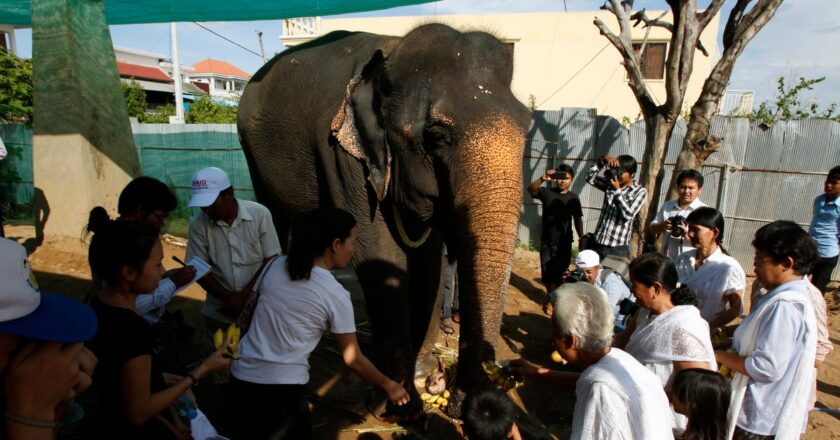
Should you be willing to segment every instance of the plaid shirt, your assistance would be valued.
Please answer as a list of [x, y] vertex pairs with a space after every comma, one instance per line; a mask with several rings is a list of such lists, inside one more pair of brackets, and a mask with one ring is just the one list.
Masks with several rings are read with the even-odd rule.
[[602, 209], [594, 235], [596, 242], [601, 245], [611, 247], [629, 244], [632, 232], [633, 221], [646, 201], [647, 193], [645, 189], [635, 183], [615, 190], [603, 176], [598, 176], [603, 166], [596, 165], [591, 167], [586, 176], [587, 182], [605, 193]]

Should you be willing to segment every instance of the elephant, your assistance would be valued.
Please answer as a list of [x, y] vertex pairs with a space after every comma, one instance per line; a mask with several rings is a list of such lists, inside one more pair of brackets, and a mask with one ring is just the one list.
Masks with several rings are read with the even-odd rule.
[[414, 382], [418, 356], [437, 336], [444, 243], [457, 259], [460, 290], [461, 326], [457, 380], [460, 396], [491, 384], [482, 372], [481, 361], [494, 359], [515, 245], [523, 184], [522, 166], [525, 132], [531, 117], [526, 107], [512, 95], [513, 56], [511, 48], [487, 32], [461, 32], [443, 24], [424, 24], [399, 37], [359, 32], [338, 31], [278, 54], [255, 74], [241, 96], [237, 122], [240, 138], [258, 200], [271, 210], [282, 242], [296, 213], [322, 206], [334, 206], [350, 212], [358, 221], [356, 246], [351, 262], [362, 287], [376, 346], [372, 359], [383, 372], [404, 385], [418, 403]]

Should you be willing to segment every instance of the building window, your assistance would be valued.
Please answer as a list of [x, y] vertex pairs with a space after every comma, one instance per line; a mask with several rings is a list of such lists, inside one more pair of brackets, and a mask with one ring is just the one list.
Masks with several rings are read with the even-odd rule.
[[214, 89], [219, 90], [225, 90], [226, 81], [217, 80], [214, 80]]
[[[641, 57], [640, 69], [644, 79], [649, 79], [660, 80], [664, 78], [664, 70], [665, 64], [667, 43], [654, 43], [648, 42], [645, 47], [645, 50]], [[641, 47], [641, 43], [633, 43], [634, 50], [638, 52]]]

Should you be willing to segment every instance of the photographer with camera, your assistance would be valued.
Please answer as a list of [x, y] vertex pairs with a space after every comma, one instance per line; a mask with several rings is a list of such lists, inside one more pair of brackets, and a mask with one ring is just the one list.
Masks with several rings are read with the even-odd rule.
[[694, 248], [686, 236], [687, 228], [686, 219], [691, 212], [707, 205], [699, 199], [705, 178], [697, 170], [689, 169], [679, 173], [677, 179], [678, 198], [665, 202], [649, 228], [650, 232], [655, 235], [666, 233], [662, 247], [661, 252], [674, 262], [680, 254]]
[[636, 160], [632, 156], [624, 155], [615, 157], [604, 154], [588, 172], [586, 178], [587, 182], [605, 193], [601, 212], [597, 226], [594, 233], [594, 243], [590, 244], [589, 248], [595, 250], [602, 259], [608, 255], [614, 255], [620, 257], [630, 257], [630, 241], [634, 219], [642, 208], [647, 198], [647, 191], [633, 181], [638, 167]]
[[[579, 238], [583, 235], [582, 209], [578, 195], [569, 190], [575, 173], [569, 165], [561, 164], [552, 169], [547, 170], [541, 177], [529, 185], [527, 191], [534, 198], [541, 201], [543, 205], [542, 226], [540, 252], [541, 272], [542, 280], [547, 292], [551, 292], [562, 283], [562, 277], [569, 267], [571, 260], [571, 250], [573, 239], [571, 222], [573, 222]], [[555, 188], [542, 188], [541, 183], [552, 180], [556, 186]]]
[[603, 267], [597, 253], [591, 250], [583, 250], [576, 255], [575, 264], [576, 268], [566, 280], [571, 281], [581, 281], [590, 283], [602, 289], [607, 295], [608, 300], [614, 312], [616, 333], [622, 331], [625, 327], [626, 318], [635, 310], [635, 306], [629, 305], [632, 310], [628, 313], [628, 305], [621, 306], [622, 302], [627, 301], [634, 302], [631, 292], [619, 274], [611, 269]]

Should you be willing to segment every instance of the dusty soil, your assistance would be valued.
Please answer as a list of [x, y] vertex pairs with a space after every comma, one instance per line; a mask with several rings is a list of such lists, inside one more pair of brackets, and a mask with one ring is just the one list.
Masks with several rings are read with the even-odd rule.
[[[372, 393], [370, 387], [348, 372], [342, 363], [334, 342], [326, 337], [311, 358], [312, 370], [311, 385], [313, 417], [316, 439], [369, 439], [414, 438], [443, 440], [459, 438], [451, 421], [438, 413], [432, 413], [406, 433], [394, 425], [378, 421], [370, 415], [365, 402]], [[544, 296], [539, 280], [538, 253], [517, 250], [508, 292], [498, 347], [498, 359], [524, 357], [538, 364], [550, 365], [550, 320], [539, 310]], [[90, 291], [90, 280], [86, 244], [78, 240], [49, 241], [37, 244], [32, 226], [7, 226], [5, 235], [26, 245], [31, 254], [30, 259], [42, 289], [82, 298]], [[525, 437], [531, 439], [568, 438], [574, 399], [573, 391], [535, 383], [526, 383], [509, 393], [522, 410], [518, 423]], [[830, 355], [821, 369], [819, 377], [817, 410], [811, 413], [806, 439], [840, 439], [840, 355], [836, 352]], [[173, 312], [181, 311], [189, 328], [200, 329], [202, 325], [200, 309], [205, 293], [195, 285], [179, 295], [167, 308]], [[198, 393], [199, 404], [223, 430], [226, 425], [224, 392], [205, 384], [205, 389]], [[363, 347], [371, 345], [370, 331], [361, 296], [351, 274], [342, 273], [336, 275], [353, 293], [359, 339]], [[827, 296], [831, 342], [840, 345], [840, 306], [836, 291]], [[170, 256], [184, 257], [185, 240], [167, 236], [164, 242], [165, 267], [178, 267]], [[180, 349], [188, 353], [188, 364], [200, 360], [200, 351], [187, 340]], [[438, 342], [441, 346], [457, 347], [457, 323], [455, 336], [439, 335]]]

